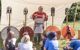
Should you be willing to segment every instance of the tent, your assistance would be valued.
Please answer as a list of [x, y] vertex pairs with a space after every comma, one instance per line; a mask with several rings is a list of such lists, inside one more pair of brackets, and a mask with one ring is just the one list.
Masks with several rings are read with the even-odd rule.
[[56, 10], [55, 11], [54, 24], [55, 25], [60, 28], [61, 27], [63, 22], [65, 18], [65, 8], [69, 7], [68, 8], [70, 7], [72, 3], [80, 1], [80, 0], [1, 0], [1, 7], [2, 5], [1, 14], [1, 20], [0, 29], [1, 31], [4, 27], [8, 26], [8, 14], [7, 16], [6, 11], [8, 6], [12, 7], [11, 21], [11, 25], [17, 27], [19, 29], [23, 26], [24, 18], [23, 10], [25, 7], [28, 8], [28, 12], [29, 10], [28, 14], [27, 18], [28, 16], [28, 22], [27, 20], [28, 24], [27, 25], [33, 28], [34, 23], [32, 19], [31, 18], [32, 13], [36, 11], [38, 10], [36, 9], [40, 6], [43, 6], [44, 10], [48, 15], [49, 19], [48, 22], [48, 26], [52, 24], [50, 24], [51, 22], [50, 18], [51, 19], [50, 11], [51, 7], [55, 7]]

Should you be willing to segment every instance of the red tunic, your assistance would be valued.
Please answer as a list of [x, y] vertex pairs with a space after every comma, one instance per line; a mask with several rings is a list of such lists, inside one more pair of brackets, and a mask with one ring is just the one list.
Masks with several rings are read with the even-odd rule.
[[40, 12], [36, 11], [38, 12], [34, 12], [32, 16], [33, 20], [36, 18], [43, 18], [44, 15], [44, 21], [47, 21], [48, 19], [48, 17], [45, 12]]
[[38, 19], [42, 19], [43, 22], [42, 23], [43, 26], [42, 26], [44, 30], [44, 21], [47, 21], [48, 19], [48, 17], [45, 12], [40, 12], [36, 11], [38, 12], [34, 12], [32, 16], [32, 18], [35, 22], [34, 29], [34, 31], [37, 26], [37, 23], [39, 20], [37, 22], [34, 20]]

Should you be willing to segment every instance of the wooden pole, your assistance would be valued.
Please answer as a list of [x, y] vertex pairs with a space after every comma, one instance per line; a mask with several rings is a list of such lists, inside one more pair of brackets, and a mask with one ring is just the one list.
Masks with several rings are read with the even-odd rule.
[[52, 27], [54, 24], [54, 17], [52, 15]]
[[75, 28], [76, 18], [76, 14], [74, 18], [73, 28]]
[[75, 14], [73, 26], [73, 28], [75, 28], [76, 18], [77, 12], [77, 8], [78, 6], [76, 2], [76, 7]]
[[28, 25], [27, 24], [27, 17], [26, 16], [28, 15], [25, 15], [25, 25], [24, 26]]
[[46, 29], [47, 27], [47, 20], [46, 22]]
[[9, 27], [11, 22], [10, 12], [9, 15]]
[[52, 22], [52, 27], [54, 24], [54, 20], [55, 12], [55, 8], [53, 7], [52, 6], [51, 10]]
[[10, 29], [10, 25], [11, 21], [10, 12], [9, 15], [9, 26], [7, 30], [7, 33], [9, 33]]
[[66, 25], [68, 25], [68, 14], [66, 17]]
[[28, 9], [26, 8], [24, 8], [24, 12], [25, 18], [24, 26], [28, 25], [27, 24], [27, 17]]
[[7, 7], [7, 12], [9, 15], [9, 28], [7, 30], [7, 34], [10, 30], [10, 28], [11, 18], [12, 8], [11, 7]]
[[65, 9], [66, 21], [66, 25], [68, 25], [68, 20], [69, 8], [67, 8]]

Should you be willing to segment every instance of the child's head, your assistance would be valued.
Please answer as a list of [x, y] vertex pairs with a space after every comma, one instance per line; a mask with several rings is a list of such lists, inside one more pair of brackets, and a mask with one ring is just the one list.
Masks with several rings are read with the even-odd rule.
[[12, 31], [9, 31], [8, 36], [8, 38], [14, 38], [14, 34], [16, 34]]
[[56, 32], [50, 32], [48, 35], [48, 39], [53, 40], [51, 39], [55, 39], [56, 35]]
[[25, 35], [28, 35], [28, 32], [27, 31], [23, 33], [23, 37]]
[[28, 41], [30, 41], [30, 39], [29, 35], [24, 35], [22, 38], [21, 42], [26, 43]]

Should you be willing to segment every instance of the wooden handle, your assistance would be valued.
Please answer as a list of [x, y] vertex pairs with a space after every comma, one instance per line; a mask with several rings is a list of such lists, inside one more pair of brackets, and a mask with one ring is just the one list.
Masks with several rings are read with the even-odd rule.
[[76, 18], [77, 13], [77, 9], [78, 5], [76, 5], [75, 15], [74, 19], [73, 28], [75, 28]]
[[9, 16], [9, 25], [10, 27], [11, 20], [10, 13]]
[[7, 8], [7, 12], [9, 15], [9, 25], [10, 27], [11, 17], [10, 16], [12, 12], [12, 9], [9, 5]]
[[66, 18], [66, 25], [68, 25], [68, 18], [69, 12], [69, 8], [65, 8], [65, 12]]
[[26, 8], [24, 8], [24, 12], [23, 10], [25, 17], [25, 19], [24, 26], [28, 25], [27, 24], [27, 19], [28, 9]]
[[51, 7], [51, 11], [52, 21], [52, 27], [54, 24], [54, 20], [55, 12], [55, 8], [53, 7]]
[[27, 15], [25, 15], [25, 25], [24, 26], [28, 25], [27, 24]]
[[66, 17], [66, 25], [68, 25], [68, 14]]
[[54, 24], [54, 17], [52, 15], [52, 27]]

